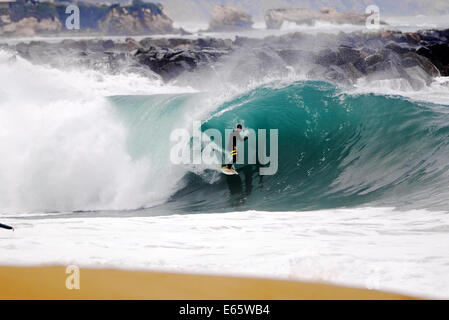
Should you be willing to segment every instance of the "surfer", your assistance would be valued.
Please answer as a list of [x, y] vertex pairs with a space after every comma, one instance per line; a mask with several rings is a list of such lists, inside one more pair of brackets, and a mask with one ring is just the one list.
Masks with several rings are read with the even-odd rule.
[[234, 129], [230, 136], [228, 145], [227, 150], [231, 153], [232, 157], [232, 163], [226, 165], [228, 169], [232, 169], [233, 164], [236, 163], [237, 157], [237, 139], [239, 139], [239, 141], [245, 141], [248, 139], [248, 135], [243, 138], [241, 137], [242, 125], [238, 124], [235, 131]]
[[9, 230], [13, 230], [14, 232], [14, 228], [10, 226], [6, 225], [0, 223], [0, 228], [8, 229]]

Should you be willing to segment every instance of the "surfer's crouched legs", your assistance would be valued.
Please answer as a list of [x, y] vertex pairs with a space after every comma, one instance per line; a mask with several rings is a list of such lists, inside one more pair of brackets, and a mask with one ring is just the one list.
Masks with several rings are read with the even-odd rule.
[[236, 163], [237, 153], [237, 149], [235, 146], [234, 148], [231, 152], [231, 154], [233, 158], [232, 163], [228, 164], [227, 167], [228, 169], [232, 169], [233, 164]]

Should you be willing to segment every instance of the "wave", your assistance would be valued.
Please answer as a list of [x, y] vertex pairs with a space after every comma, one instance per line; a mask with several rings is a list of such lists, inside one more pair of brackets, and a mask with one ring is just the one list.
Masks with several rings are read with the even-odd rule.
[[383, 96], [372, 94], [346, 94], [327, 82], [296, 82], [283, 88], [261, 87], [238, 97], [222, 105], [203, 126], [203, 131], [212, 128], [232, 128], [239, 122], [252, 129], [279, 129], [279, 171], [273, 176], [259, 176], [256, 167], [248, 165], [240, 169], [240, 176], [216, 180], [215, 173], [196, 175], [186, 175], [185, 186], [172, 197], [172, 202], [183, 209], [202, 210], [258, 209], [269, 210], [301, 210], [368, 205], [422, 208], [447, 208], [448, 193], [445, 189], [449, 181], [447, 155], [449, 148], [449, 116], [447, 106], [410, 100], [399, 96]]
[[[105, 210], [130, 210], [144, 208], [182, 212], [202, 211], [213, 212], [254, 209], [273, 210], [301, 210], [363, 205], [447, 209], [448, 161], [449, 115], [445, 98], [440, 97], [435, 102], [419, 101], [389, 93], [368, 93], [366, 86], [354, 91], [344, 91], [331, 83], [312, 81], [277, 81], [245, 89], [241, 94], [196, 93], [193, 89], [167, 85], [136, 75], [106, 75], [96, 71], [82, 70], [61, 70], [35, 65], [0, 51], [0, 146], [2, 153], [0, 161], [0, 209], [2, 213], [92, 211]], [[279, 167], [276, 175], [260, 177], [257, 165], [241, 165], [238, 177], [223, 177], [216, 167], [196, 165], [175, 165], [170, 162], [170, 132], [181, 127], [190, 130], [194, 120], [202, 120], [202, 132], [213, 127], [223, 132], [239, 123], [250, 129], [279, 129]], [[440, 91], [445, 82], [437, 79]]]

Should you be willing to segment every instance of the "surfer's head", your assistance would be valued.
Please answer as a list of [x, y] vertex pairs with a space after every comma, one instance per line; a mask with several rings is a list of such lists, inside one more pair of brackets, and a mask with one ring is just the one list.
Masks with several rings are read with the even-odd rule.
[[237, 130], [240, 131], [242, 130], [242, 125], [240, 124], [237, 125]]

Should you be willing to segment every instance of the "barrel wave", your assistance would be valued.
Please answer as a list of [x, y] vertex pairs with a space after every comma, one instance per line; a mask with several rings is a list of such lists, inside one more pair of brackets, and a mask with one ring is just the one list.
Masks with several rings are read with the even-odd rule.
[[[448, 105], [412, 100], [399, 95], [351, 94], [330, 83], [313, 81], [273, 82], [246, 90], [239, 94], [199, 93], [189, 89], [176, 87], [163, 87], [165, 94], [151, 94], [149, 88], [161, 93], [161, 85], [147, 82], [135, 88], [136, 79], [122, 76], [107, 77], [98, 85], [95, 74], [65, 73], [57, 70], [34, 66], [19, 59], [13, 67], [3, 64], [1, 76], [8, 87], [0, 93], [0, 148], [4, 155], [0, 160], [0, 210], [2, 214], [43, 212], [48, 213], [113, 211], [132, 214], [214, 212], [243, 210], [297, 211], [326, 208], [378, 206], [448, 210], [448, 190], [449, 116]], [[192, 129], [192, 121], [202, 121], [201, 130], [205, 133], [212, 128], [225, 132], [240, 123], [247, 129], [278, 129], [278, 169], [275, 175], [259, 176], [259, 165], [238, 165], [239, 176], [226, 177], [219, 171], [220, 165], [175, 165], [170, 158], [171, 147], [170, 134], [178, 128]], [[35, 70], [51, 83], [52, 92], [42, 89], [43, 81], [26, 81]], [[22, 90], [30, 92], [31, 96], [23, 95]]]
[[236, 123], [243, 123], [247, 129], [279, 129], [279, 167], [277, 173], [271, 176], [260, 176], [257, 165], [239, 165], [239, 176], [226, 177], [207, 169], [200, 172], [187, 172], [183, 178], [179, 190], [174, 193], [166, 205], [172, 210], [205, 211], [256, 210], [299, 210], [359, 206], [389, 206], [409, 208], [447, 208], [448, 202], [447, 186], [449, 181], [447, 160], [449, 135], [449, 115], [447, 106], [409, 100], [399, 96], [383, 96], [371, 94], [345, 94], [333, 85], [323, 82], [297, 82], [286, 86], [273, 85], [256, 88], [225, 103], [209, 114], [202, 126], [203, 131], [212, 128], [222, 130], [234, 127]]

